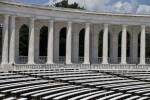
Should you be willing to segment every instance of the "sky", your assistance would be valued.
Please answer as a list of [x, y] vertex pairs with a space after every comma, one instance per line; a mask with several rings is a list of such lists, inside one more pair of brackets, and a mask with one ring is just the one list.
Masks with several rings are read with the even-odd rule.
[[[135, 13], [146, 14], [150, 14], [150, 0], [68, 0], [69, 4], [71, 4], [75, 2], [79, 3], [80, 6], [83, 6], [87, 9], [85, 10], [93, 11], [108, 12], [112, 12], [129, 13]], [[11, 1], [16, 1], [29, 3], [43, 5], [51, 5], [57, 2], [63, 1], [61, 0], [13, 0]]]

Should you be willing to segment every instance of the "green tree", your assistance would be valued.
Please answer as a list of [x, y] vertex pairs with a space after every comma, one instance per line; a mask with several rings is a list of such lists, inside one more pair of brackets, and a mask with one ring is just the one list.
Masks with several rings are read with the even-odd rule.
[[55, 3], [54, 6], [57, 7], [69, 8], [78, 9], [86, 9], [84, 7], [80, 7], [78, 3], [74, 2], [73, 4], [68, 4], [68, 0], [63, 0], [63, 1]]

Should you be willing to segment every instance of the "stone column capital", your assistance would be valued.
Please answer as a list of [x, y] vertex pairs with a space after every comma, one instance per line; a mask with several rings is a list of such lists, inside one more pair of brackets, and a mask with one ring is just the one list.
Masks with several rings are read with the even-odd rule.
[[55, 19], [50, 19], [48, 20], [50, 24], [52, 22], [53, 24], [54, 20]]
[[13, 16], [9, 16], [12, 18], [16, 18], [16, 16], [12, 15]]
[[36, 19], [34, 18], [30, 18], [30, 21], [34, 21]]
[[72, 24], [73, 22], [72, 21], [68, 21], [67, 24]]
[[5, 17], [9, 17], [11, 15], [2, 15]]
[[108, 28], [109, 24], [104, 24], [105, 28], [107, 26]]
[[85, 24], [89, 26], [91, 23], [87, 22]]
[[122, 25], [123, 28], [125, 28], [129, 25], [124, 25], [126, 24]]
[[141, 28], [146, 28], [146, 25], [141, 25]]

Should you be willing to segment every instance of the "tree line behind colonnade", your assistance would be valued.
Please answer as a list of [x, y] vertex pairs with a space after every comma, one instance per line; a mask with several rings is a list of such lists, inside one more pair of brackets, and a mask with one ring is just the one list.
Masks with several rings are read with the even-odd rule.
[[[19, 56], [28, 56], [28, 47], [29, 31], [29, 27], [27, 25], [23, 25], [20, 27], [19, 34]], [[44, 26], [40, 29], [40, 37], [39, 52], [39, 56], [47, 56], [47, 51], [48, 33], [48, 27]], [[67, 28], [65, 27], [61, 29], [59, 37], [59, 56], [66, 56], [66, 32]], [[68, 0], [63, 0], [63, 1], [55, 3], [53, 6], [58, 7], [70, 8], [77, 9], [85, 9], [84, 7], [80, 7], [78, 3], [70, 4], [68, 4]], [[85, 29], [82, 29], [79, 34], [79, 56], [82, 57], [84, 56], [84, 43]], [[98, 50], [98, 56], [101, 57], [102, 57], [103, 39], [103, 31], [102, 29], [99, 33]], [[150, 33], [146, 32], [146, 57], [149, 58], [150, 58]], [[127, 57], [130, 57], [130, 35], [128, 31], [127, 34]], [[121, 33], [123, 32], [120, 32], [118, 36], [118, 57], [121, 57]], [[0, 57], [2, 53], [2, 27], [0, 27]], [[139, 32], [138, 41], [138, 56], [140, 56], [140, 34]], [[109, 40], [108, 49], [108, 54], [110, 57], [110, 34], [108, 40]]]

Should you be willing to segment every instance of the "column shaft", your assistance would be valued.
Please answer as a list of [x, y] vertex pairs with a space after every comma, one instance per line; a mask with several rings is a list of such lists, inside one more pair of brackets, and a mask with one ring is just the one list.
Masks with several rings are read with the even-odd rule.
[[140, 50], [140, 64], [145, 64], [145, 26], [143, 24], [141, 27], [141, 43], [140, 47], [141, 45]]
[[89, 47], [90, 43], [90, 23], [86, 23], [85, 32], [85, 41], [84, 45], [85, 43], [84, 48], [84, 64], [90, 64], [90, 47], [89, 49], [90, 45]]
[[28, 54], [28, 64], [34, 64], [34, 20], [36, 19], [32, 18], [30, 20], [29, 35], [29, 41]]
[[9, 52], [9, 62], [10, 64], [15, 63], [15, 16], [11, 16], [10, 25], [10, 39]]
[[47, 57], [47, 64], [53, 64], [54, 63], [53, 60], [53, 48], [54, 34], [53, 27], [54, 21], [52, 20], [49, 21], [48, 34], [48, 44]]
[[7, 64], [8, 62], [8, 28], [9, 20], [9, 16], [8, 15], [4, 15], [3, 27], [2, 40], [2, 64]]
[[126, 36], [127, 34], [126, 25], [123, 25], [122, 28], [122, 41], [121, 54], [121, 64], [126, 64], [126, 53], [127, 41], [126, 43], [127, 39]]
[[67, 38], [66, 43], [66, 64], [71, 64], [72, 62], [71, 63], [72, 56], [71, 58], [71, 53], [72, 49], [71, 51], [72, 45], [71, 47], [72, 43], [72, 22], [68, 22], [67, 29], [67, 35], [66, 40]]
[[103, 40], [103, 59], [102, 64], [108, 64], [108, 24], [105, 24], [104, 27]]

